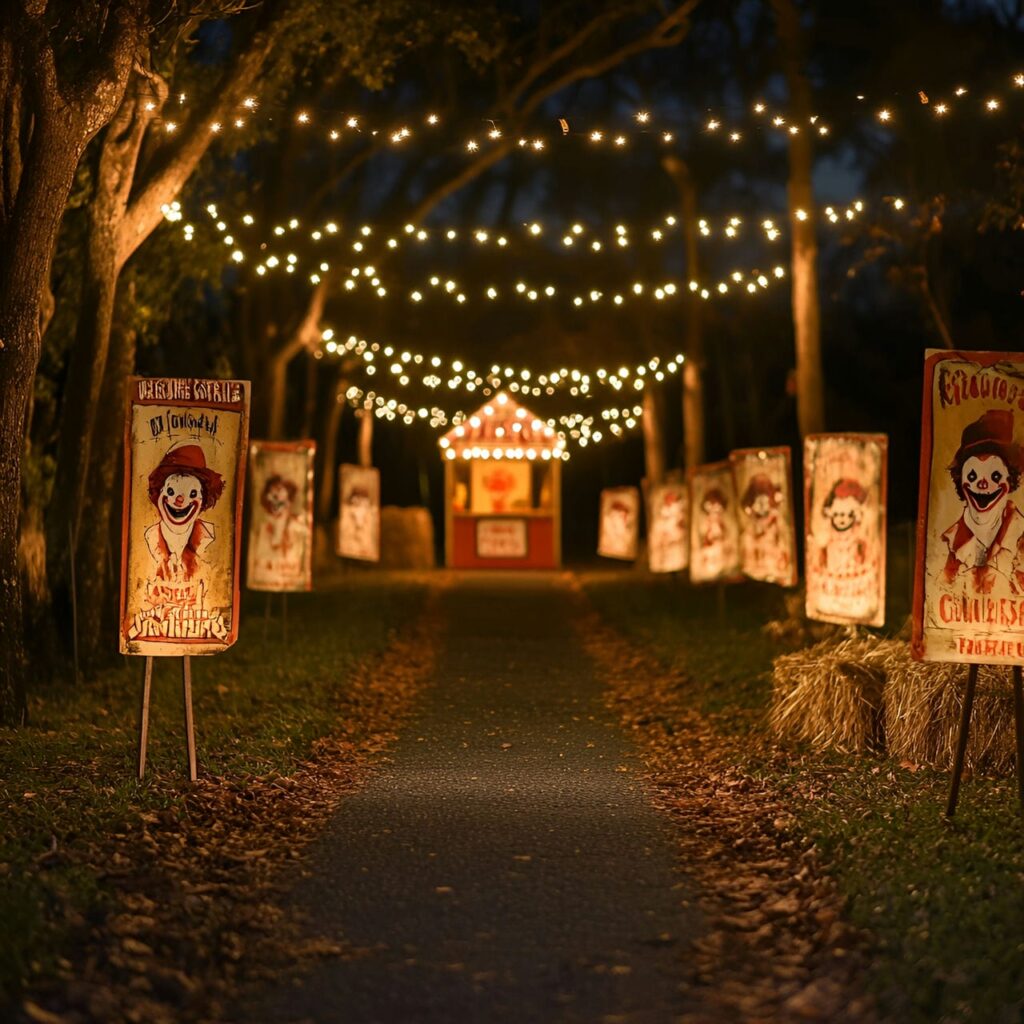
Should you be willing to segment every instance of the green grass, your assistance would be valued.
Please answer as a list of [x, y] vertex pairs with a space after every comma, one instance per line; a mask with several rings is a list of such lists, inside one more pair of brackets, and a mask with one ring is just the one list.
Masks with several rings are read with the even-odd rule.
[[[782, 613], [782, 591], [750, 583], [728, 588], [722, 617], [715, 590], [639, 575], [583, 578], [584, 590], [607, 620], [644, 645], [664, 664], [687, 674], [687, 694], [725, 736], [745, 741], [739, 746], [747, 769], [789, 795], [799, 828], [819, 849], [845, 897], [848, 919], [873, 934], [872, 983], [886, 1016], [903, 1024], [931, 1024], [938, 1021], [1020, 1022], [1024, 1014], [1024, 834], [1013, 781], [978, 777], [964, 783], [955, 822], [943, 818], [949, 776], [929, 770], [909, 770], [881, 757], [846, 757], [795, 750], [785, 763], [770, 756], [764, 712], [770, 697], [770, 662], [780, 648], [761, 633], [760, 625]], [[890, 624], [898, 629], [907, 613], [910, 588], [899, 578], [895, 590], [890, 582]], [[910, 559], [901, 557], [893, 569], [897, 577], [905, 572]]]
[[[105, 835], [127, 831], [140, 815], [179, 803], [186, 788], [180, 662], [176, 659], [155, 660], [147, 776], [141, 784], [134, 778], [142, 659], [126, 659], [97, 679], [77, 687], [53, 685], [31, 694], [29, 727], [0, 732], [0, 1006], [16, 996], [23, 978], [50, 975], [71, 936], [105, 908], [110, 896], [96, 873], [78, 863], [75, 852]], [[274, 619], [264, 621], [265, 595], [247, 594], [239, 643], [224, 655], [193, 659], [193, 693], [200, 773], [232, 779], [288, 771], [309, 752], [311, 743], [359, 715], [346, 701], [346, 677], [361, 660], [386, 647], [395, 631], [415, 617], [425, 598], [426, 584], [410, 579], [367, 575], [320, 593], [288, 596], [288, 646], [283, 643], [280, 596], [274, 595]]]

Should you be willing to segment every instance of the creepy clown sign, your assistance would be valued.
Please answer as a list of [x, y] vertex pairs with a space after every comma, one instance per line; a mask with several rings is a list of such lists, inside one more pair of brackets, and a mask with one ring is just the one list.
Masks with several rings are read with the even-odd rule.
[[887, 436], [880, 434], [815, 434], [804, 438], [804, 461], [806, 612], [809, 619], [840, 624], [882, 626], [885, 620], [886, 502]]
[[648, 556], [649, 568], [652, 573], [665, 573], [681, 571], [687, 568], [689, 557], [688, 523], [689, 519], [689, 491], [684, 483], [671, 482], [650, 487], [647, 492], [648, 522]]
[[247, 586], [254, 590], [287, 592], [312, 590], [313, 488], [315, 441], [278, 442], [253, 440], [251, 444], [249, 472], [251, 500], [247, 570]]
[[1020, 487], [1024, 458], [1024, 353], [951, 352], [943, 350], [926, 353], [912, 653], [921, 660], [994, 664], [1024, 664], [1024, 499]]
[[741, 569], [751, 579], [792, 587], [797, 583], [796, 544], [792, 499], [790, 448], [786, 447], [765, 449], [743, 449], [730, 453], [739, 510]]
[[639, 490], [635, 487], [603, 488], [600, 497], [598, 556], [627, 560], [635, 560], [637, 556], [640, 503]]
[[238, 630], [240, 529], [250, 389], [249, 382], [221, 380], [131, 378], [125, 437], [124, 507], [122, 534], [120, 649], [122, 654], [168, 656], [214, 654], [234, 644]]
[[735, 578], [740, 571], [740, 558], [736, 492], [730, 462], [725, 461], [699, 466], [690, 473], [690, 573], [693, 583], [709, 582]]

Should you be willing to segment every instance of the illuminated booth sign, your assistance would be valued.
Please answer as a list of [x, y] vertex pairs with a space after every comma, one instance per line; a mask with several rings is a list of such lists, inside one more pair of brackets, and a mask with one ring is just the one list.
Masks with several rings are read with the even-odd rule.
[[564, 450], [564, 440], [555, 430], [505, 393], [501, 393], [443, 436], [439, 443], [445, 460], [445, 561], [448, 568], [553, 569], [561, 564], [560, 471]]

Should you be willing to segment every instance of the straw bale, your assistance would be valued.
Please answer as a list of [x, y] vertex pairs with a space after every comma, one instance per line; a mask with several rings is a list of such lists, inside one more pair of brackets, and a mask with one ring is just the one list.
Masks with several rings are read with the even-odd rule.
[[777, 657], [773, 666], [773, 694], [769, 723], [779, 737], [810, 744], [813, 748], [853, 752], [881, 748], [883, 741], [882, 698], [885, 673], [870, 657], [885, 642], [869, 635], [851, 637], [841, 641], [827, 640], [806, 649]]
[[[885, 749], [897, 760], [948, 770], [952, 766], [968, 673], [967, 665], [918, 662], [911, 657], [909, 644], [903, 640], [882, 640], [868, 633], [836, 643], [833, 639], [775, 659], [770, 725], [780, 738], [807, 743], [817, 750], [831, 749], [846, 752]], [[1004, 774], [1014, 771], [1016, 761], [1013, 698], [1010, 668], [980, 667], [965, 763], [970, 770]]]
[[[943, 769], [952, 768], [969, 667], [957, 664], [916, 662], [910, 656], [909, 645], [901, 644], [882, 662], [887, 680], [884, 697], [884, 718], [888, 749], [893, 758]], [[1016, 764], [1012, 681], [1010, 668], [981, 666], [975, 696], [965, 762], [971, 770], [1003, 774], [1013, 771]]]

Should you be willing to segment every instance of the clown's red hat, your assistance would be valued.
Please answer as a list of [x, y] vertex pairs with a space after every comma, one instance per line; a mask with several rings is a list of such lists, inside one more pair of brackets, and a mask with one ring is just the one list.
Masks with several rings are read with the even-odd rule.
[[200, 480], [203, 491], [202, 511], [213, 506], [222, 495], [224, 484], [223, 476], [207, 467], [203, 450], [199, 445], [183, 443], [169, 449], [158, 466], [151, 471], [148, 481], [148, 490], [151, 503], [156, 504], [161, 490], [167, 478], [175, 474], [189, 474]]
[[956, 457], [957, 462], [962, 462], [974, 455], [991, 454], [999, 455], [1009, 467], [1021, 469], [1021, 457], [1020, 446], [1013, 441], [1013, 414], [1010, 410], [994, 409], [986, 412], [976, 420], [964, 428], [961, 439], [961, 444]]

